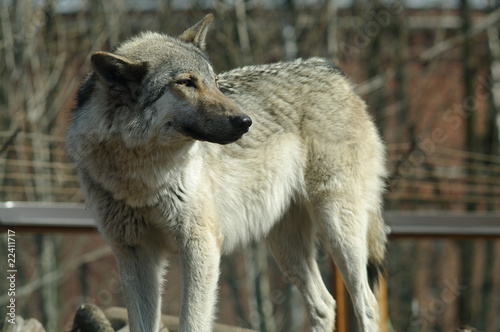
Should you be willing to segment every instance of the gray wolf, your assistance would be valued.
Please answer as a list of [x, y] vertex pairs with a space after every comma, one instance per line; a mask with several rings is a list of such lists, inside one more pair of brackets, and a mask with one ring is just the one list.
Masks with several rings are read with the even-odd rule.
[[353, 302], [361, 329], [365, 331], [378, 331], [378, 309], [375, 297], [369, 285], [369, 274], [384, 262], [386, 235], [381, 214], [381, 194], [386, 173], [384, 166], [385, 150], [364, 103], [355, 93], [352, 85], [341, 70], [326, 60], [317, 58], [246, 67], [216, 75], [205, 52], [205, 38], [212, 16], [208, 16], [176, 38], [156, 33], [143, 33], [119, 45], [113, 53], [97, 51], [91, 58], [93, 71], [82, 83], [67, 134], [68, 155], [76, 165], [86, 202], [98, 223], [98, 228], [115, 253], [133, 332], [158, 331], [161, 307], [161, 287], [168, 259], [175, 255], [180, 258], [181, 286], [180, 331], [211, 331], [215, 312], [220, 256], [254, 240], [265, 239], [280, 267], [303, 295], [311, 331], [333, 331], [335, 319], [335, 301], [324, 286], [315, 259], [317, 239], [321, 241], [339, 269]]

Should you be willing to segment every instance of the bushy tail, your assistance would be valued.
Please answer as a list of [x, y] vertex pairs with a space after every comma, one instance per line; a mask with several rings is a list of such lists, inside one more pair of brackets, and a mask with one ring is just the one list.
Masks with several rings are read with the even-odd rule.
[[389, 227], [385, 225], [381, 212], [382, 211], [371, 211], [369, 217], [368, 241], [369, 255], [367, 269], [369, 282], [372, 289], [378, 284], [380, 277], [385, 277], [386, 275], [385, 263], [387, 236], [390, 231]]

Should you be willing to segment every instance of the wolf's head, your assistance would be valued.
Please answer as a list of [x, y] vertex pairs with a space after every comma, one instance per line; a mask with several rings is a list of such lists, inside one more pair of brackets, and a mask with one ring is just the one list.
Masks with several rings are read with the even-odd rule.
[[103, 52], [94, 53], [91, 58], [93, 73], [87, 78], [79, 92], [77, 112], [93, 112], [92, 119], [101, 121], [98, 125], [106, 132], [99, 135], [120, 135], [127, 146], [137, 146], [154, 139], [166, 145], [194, 139], [222, 144], [234, 142], [247, 132], [252, 122], [249, 116], [241, 112], [236, 104], [222, 94], [217, 85], [217, 78], [205, 52], [205, 37], [213, 15], [208, 15], [176, 38], [150, 32], [141, 34], [123, 43], [113, 53]]

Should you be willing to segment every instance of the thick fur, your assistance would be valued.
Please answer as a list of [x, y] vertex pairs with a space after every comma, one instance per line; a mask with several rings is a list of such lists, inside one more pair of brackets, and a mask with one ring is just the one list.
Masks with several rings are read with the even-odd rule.
[[254, 240], [265, 239], [283, 272], [293, 281], [304, 297], [311, 331], [334, 331], [335, 302], [323, 284], [315, 258], [317, 238], [321, 240], [340, 270], [354, 305], [362, 331], [378, 331], [378, 307], [368, 281], [367, 265], [378, 266], [384, 261], [386, 237], [381, 211], [381, 195], [386, 172], [384, 166], [384, 147], [362, 101], [345, 75], [327, 60], [316, 58], [241, 68], [216, 76], [204, 51], [205, 35], [212, 16], [208, 16], [177, 38], [155, 33], [144, 33], [120, 45], [113, 53], [99, 52], [92, 56], [93, 71], [82, 85], [67, 136], [68, 154], [76, 164], [87, 204], [95, 216], [100, 231], [115, 252], [128, 308], [132, 332], [158, 331], [161, 306], [160, 295], [164, 271], [168, 258], [173, 254], [180, 256], [182, 279], [180, 331], [211, 331], [215, 311], [220, 256]]

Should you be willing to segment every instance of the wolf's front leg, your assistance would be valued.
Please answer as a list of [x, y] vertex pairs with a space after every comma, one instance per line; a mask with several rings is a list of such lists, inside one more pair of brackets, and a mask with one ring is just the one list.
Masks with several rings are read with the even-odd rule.
[[126, 301], [130, 327], [130, 332], [159, 332], [161, 315], [161, 286], [164, 268], [166, 261], [160, 257], [159, 253], [145, 248], [140, 248], [134, 247], [122, 252], [116, 253], [119, 272]]
[[212, 331], [212, 327], [216, 305], [220, 255], [220, 250], [215, 236], [211, 232], [207, 232], [199, 237], [187, 239], [180, 248], [180, 258], [182, 289], [180, 320], [179, 332], [207, 332]]

